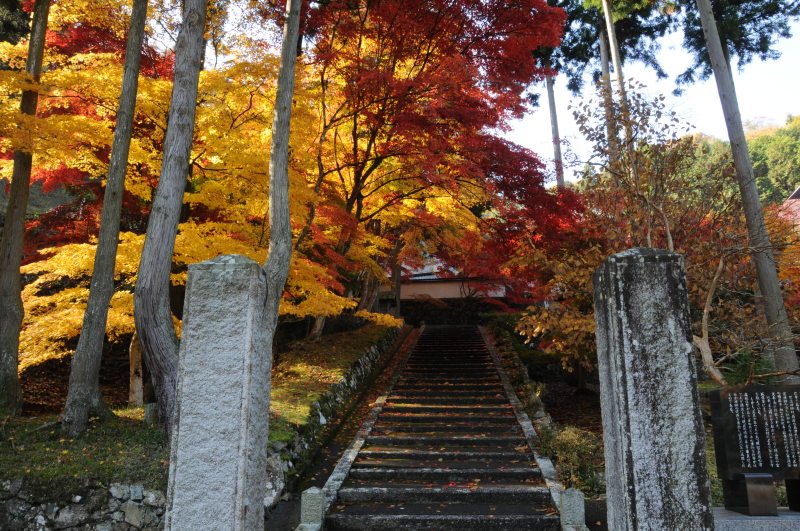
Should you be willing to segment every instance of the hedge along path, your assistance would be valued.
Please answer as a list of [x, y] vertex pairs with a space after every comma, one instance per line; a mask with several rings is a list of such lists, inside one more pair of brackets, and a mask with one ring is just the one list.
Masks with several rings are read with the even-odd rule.
[[326, 529], [339, 530], [372, 529], [561, 529], [560, 520], [528, 437], [510, 402], [510, 395], [499, 368], [477, 327], [426, 327], [383, 398], [378, 400], [361, 431], [324, 487], [331, 509], [325, 521]]

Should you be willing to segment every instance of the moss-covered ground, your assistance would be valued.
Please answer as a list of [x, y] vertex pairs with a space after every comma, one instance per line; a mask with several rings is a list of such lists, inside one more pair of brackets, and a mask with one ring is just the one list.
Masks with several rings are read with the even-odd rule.
[[88, 431], [79, 438], [67, 438], [60, 431], [54, 415], [24, 418], [4, 419], [0, 431], [0, 480], [24, 478], [27, 486], [46, 499], [61, 499], [80, 488], [89, 479], [106, 485], [113, 482], [137, 482], [148, 488], [165, 489], [168, 466], [168, 452], [165, 433], [161, 429], [144, 426], [141, 407], [115, 411], [117, 417], [106, 422], [91, 421]]
[[[91, 479], [105, 485], [115, 482], [137, 482], [149, 488], [165, 489], [169, 454], [165, 433], [161, 429], [144, 425], [142, 408], [114, 410], [118, 418], [104, 422], [93, 420], [88, 431], [78, 438], [65, 438], [56, 423], [57, 416], [16, 417], [0, 416], [0, 481], [24, 477], [27, 485], [50, 499], [60, 499], [73, 493]], [[357, 360], [368, 347], [378, 342], [386, 332], [386, 327], [367, 325], [357, 330], [324, 336], [319, 342], [299, 341], [292, 344], [289, 351], [280, 355], [278, 362], [273, 368], [270, 421], [270, 438], [272, 442], [290, 440], [296, 428], [302, 425], [309, 413], [311, 404], [344, 375], [348, 367]]]

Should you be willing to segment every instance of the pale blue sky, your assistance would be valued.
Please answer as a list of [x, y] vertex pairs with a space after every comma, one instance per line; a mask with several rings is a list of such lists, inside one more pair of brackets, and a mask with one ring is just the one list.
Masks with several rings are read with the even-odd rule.
[[[741, 71], [733, 71], [743, 121], [757, 121], [775, 125], [783, 125], [788, 115], [800, 115], [800, 21], [792, 25], [792, 37], [779, 42], [777, 46], [782, 54], [779, 60], [752, 62]], [[653, 95], [662, 94], [667, 96], [668, 104], [698, 131], [727, 140], [727, 134], [714, 78], [687, 88], [679, 99], [671, 95], [675, 85], [674, 78], [690, 64], [690, 57], [681, 47], [681, 36], [674, 34], [665, 38], [662, 44], [661, 63], [671, 78], [659, 81], [653, 72], [638, 64], [632, 63], [624, 66], [624, 75], [644, 83]], [[543, 83], [541, 88], [540, 107], [521, 120], [517, 121], [507, 138], [529, 148], [551, 163], [553, 154], [548, 106]], [[592, 150], [581, 137], [568, 106], [574, 99], [566, 89], [564, 80], [557, 78], [556, 91], [560, 132], [580, 160], [586, 160]], [[591, 84], [587, 82], [584, 90], [591, 90]], [[574, 172], [569, 168], [567, 172], [568, 179]]]

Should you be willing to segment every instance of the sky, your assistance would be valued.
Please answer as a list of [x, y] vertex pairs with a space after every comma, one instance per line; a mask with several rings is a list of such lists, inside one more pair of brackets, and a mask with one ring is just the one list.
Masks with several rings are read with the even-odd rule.
[[[779, 41], [776, 47], [781, 53], [779, 60], [765, 61], [755, 60], [740, 70], [734, 69], [734, 78], [743, 122], [754, 122], [760, 125], [784, 125], [788, 115], [800, 115], [800, 25], [800, 21], [792, 24], [792, 38]], [[670, 107], [684, 120], [693, 125], [696, 131], [727, 140], [727, 132], [713, 75], [709, 80], [687, 87], [681, 97], [672, 96], [676, 76], [685, 70], [691, 62], [690, 55], [681, 48], [682, 34], [670, 34], [663, 39], [660, 56], [663, 67], [670, 77], [659, 81], [652, 71], [637, 63], [626, 64], [623, 68], [625, 76], [644, 83], [650, 95], [664, 94]], [[522, 119], [514, 122], [506, 138], [531, 149], [551, 165], [553, 156], [553, 151], [548, 104], [543, 82], [539, 87], [540, 105]], [[566, 88], [566, 80], [556, 78], [555, 95], [561, 136], [579, 161], [587, 160], [592, 152], [589, 144], [581, 137], [568, 106], [577, 101]], [[571, 167], [565, 171], [568, 180], [576, 179], [575, 171], [580, 167]], [[592, 90], [592, 83], [587, 80], [585, 90]]]

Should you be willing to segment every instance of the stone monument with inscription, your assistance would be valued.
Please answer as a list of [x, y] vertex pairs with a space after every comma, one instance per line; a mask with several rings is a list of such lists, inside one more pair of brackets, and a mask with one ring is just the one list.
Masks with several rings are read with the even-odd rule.
[[774, 481], [785, 480], [789, 509], [800, 512], [800, 386], [779, 386], [753, 386], [740, 389], [718, 390], [709, 393], [711, 408], [718, 474], [722, 481], [726, 509], [754, 516], [773, 516], [778, 514], [774, 485]]
[[639, 248], [612, 255], [600, 266], [593, 279], [597, 345], [600, 380], [607, 488], [608, 528], [615, 531], [634, 530], [660, 530], [703, 531], [713, 529], [709, 483], [705, 457], [705, 437], [699, 406], [683, 262], [681, 255], [661, 250]]

